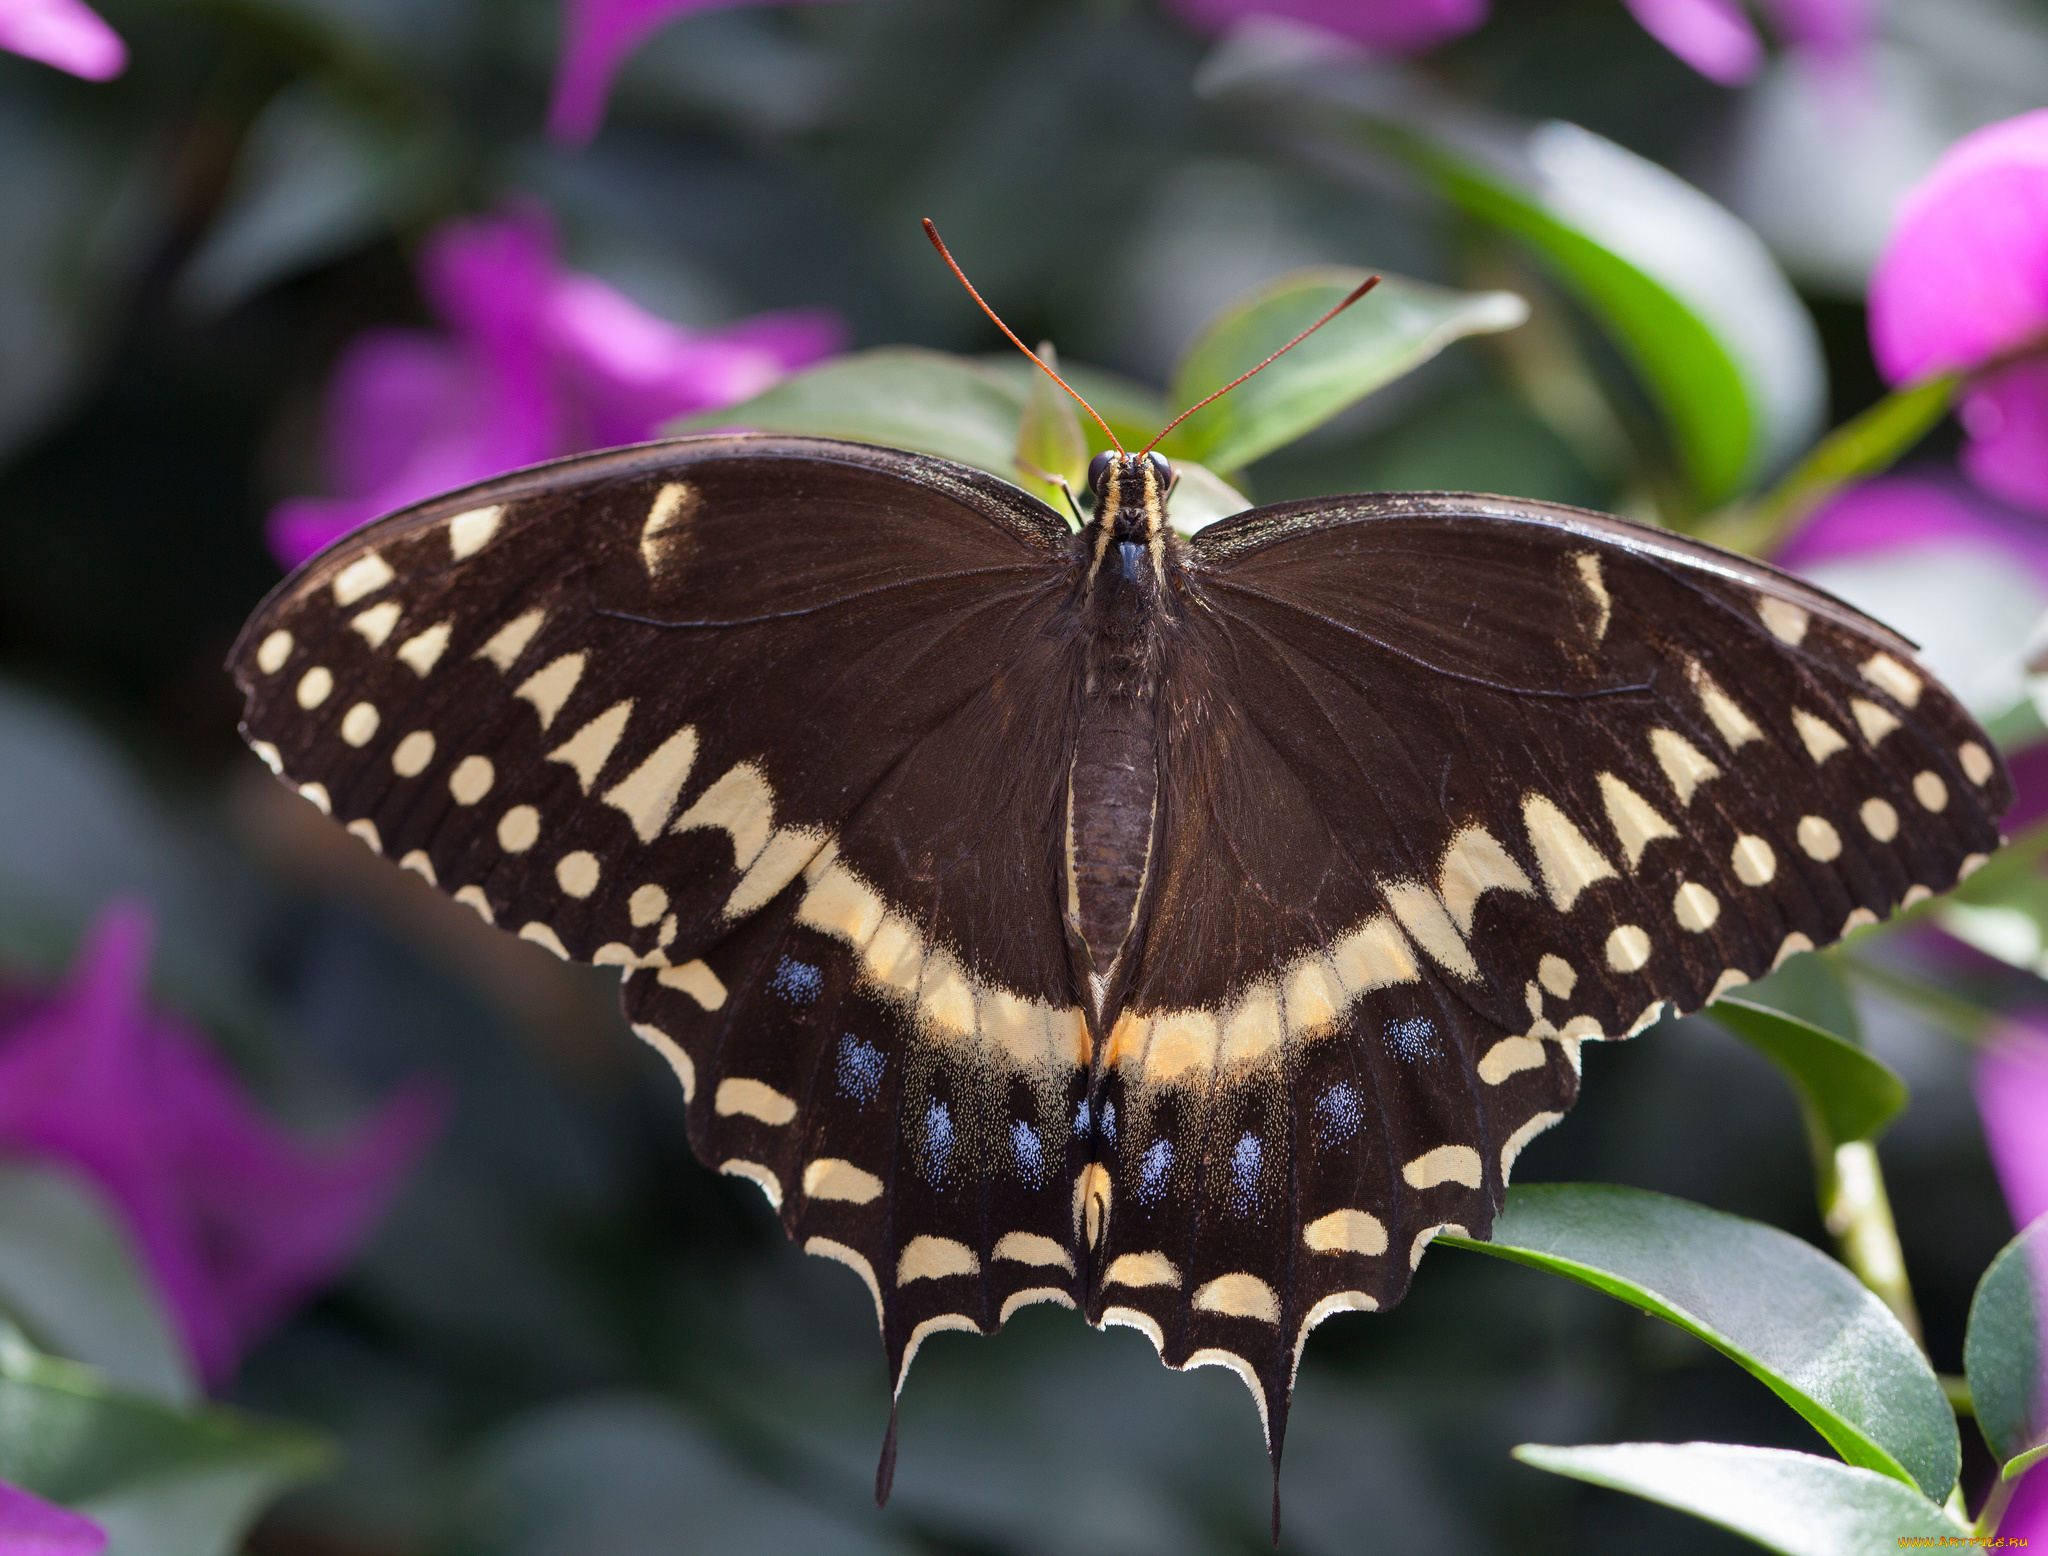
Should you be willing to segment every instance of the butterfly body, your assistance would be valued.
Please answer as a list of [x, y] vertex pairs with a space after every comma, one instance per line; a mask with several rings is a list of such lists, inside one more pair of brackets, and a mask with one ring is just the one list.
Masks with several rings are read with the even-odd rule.
[[1585, 1039], [1624, 1037], [1952, 883], [1994, 848], [2011, 785], [1980, 729], [1885, 627], [1769, 567], [1625, 521], [1511, 498], [1391, 493], [1258, 508], [1183, 540], [1169, 530], [1165, 461], [1113, 458], [1080, 534], [1016, 487], [939, 459], [819, 439], [725, 437], [618, 450], [518, 473], [379, 521], [287, 579], [253, 617], [230, 661], [249, 699], [246, 734], [279, 773], [373, 848], [558, 955], [620, 968], [627, 1019], [676, 1069], [700, 1159], [762, 1186], [797, 1245], [852, 1267], [874, 1300], [897, 1386], [931, 1333], [997, 1330], [1020, 1306], [1049, 1301], [1143, 1331], [1171, 1366], [1225, 1365], [1247, 1381], [1277, 1449], [1295, 1366], [1310, 1330], [1336, 1312], [1390, 1307], [1438, 1231], [1485, 1235], [1518, 1151], [1572, 1103]]

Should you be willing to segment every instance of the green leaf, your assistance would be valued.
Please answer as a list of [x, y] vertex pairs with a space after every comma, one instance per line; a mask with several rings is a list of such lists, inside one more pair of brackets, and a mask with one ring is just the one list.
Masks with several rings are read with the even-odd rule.
[[0, 1477], [98, 1520], [110, 1535], [107, 1556], [230, 1556], [257, 1515], [285, 1488], [324, 1472], [329, 1456], [322, 1438], [302, 1428], [260, 1419], [218, 1406], [185, 1413], [139, 1396], [118, 1392], [93, 1370], [37, 1354], [17, 1338], [0, 1337]]
[[1893, 1070], [1858, 1047], [1816, 1025], [1750, 1001], [1723, 998], [1708, 1009], [1708, 1015], [1770, 1059], [1792, 1083], [1830, 1150], [1851, 1141], [1874, 1140], [1910, 1100], [1906, 1084]]
[[114, 1384], [173, 1405], [188, 1406], [200, 1397], [188, 1359], [121, 1229], [100, 1198], [68, 1171], [42, 1162], [0, 1161], [0, 1306], [44, 1349], [98, 1368]]
[[1963, 1532], [1933, 1503], [1885, 1476], [1804, 1453], [1750, 1446], [1697, 1442], [1676, 1444], [1638, 1443], [1566, 1447], [1526, 1444], [1513, 1450], [1516, 1458], [1537, 1468], [1648, 1499], [1707, 1520], [1785, 1556], [1894, 1556], [1904, 1538], [1959, 1538]]
[[1658, 1194], [1612, 1185], [1537, 1185], [1512, 1188], [1489, 1242], [1443, 1240], [1557, 1273], [1618, 1297], [1707, 1341], [1758, 1377], [1801, 1413], [1847, 1461], [1917, 1485], [1931, 1497], [1944, 1498], [1957, 1477], [1961, 1449], [1952, 1413], [1924, 1356], [1882, 1301], [1843, 1267], [1801, 1240], [1774, 1228]]
[[[1037, 373], [1029, 388], [1020, 418], [1013, 461], [1014, 480], [1064, 516], [1071, 517], [1068, 501], [1069, 492], [1077, 499], [1085, 492], [1089, 447], [1078, 420], [1073, 399], [1045, 373]], [[1038, 355], [1054, 372], [1059, 369], [1053, 345], [1048, 341], [1038, 347]], [[1068, 488], [1063, 492], [1057, 483], [1043, 479], [1037, 472], [1064, 477]]]
[[2048, 1453], [2048, 1215], [2033, 1222], [2001, 1250], [1981, 1278], [1971, 1305], [1965, 1347], [1965, 1364], [1977, 1420], [1987, 1443], [2010, 1477]]
[[[1127, 449], [1146, 445], [1170, 419], [1162, 395], [1138, 382], [1084, 363], [1064, 362], [1059, 367], [1062, 378], [1099, 413]], [[1046, 377], [1015, 352], [972, 359], [974, 364], [1014, 387], [1021, 403], [1036, 382]], [[1077, 421], [1092, 453], [1110, 448], [1110, 441], [1092, 417], [1080, 410]]]
[[[1413, 370], [1459, 337], [1516, 328], [1529, 316], [1526, 303], [1509, 292], [1468, 293], [1389, 276], [1371, 293], [1243, 384], [1191, 416], [1161, 446], [1172, 457], [1187, 457], [1224, 471], [1238, 469], [1321, 425], [1363, 396]], [[1318, 266], [1293, 273], [1267, 285], [1212, 320], [1183, 357], [1174, 375], [1169, 397], [1176, 411], [1197, 403], [1277, 351], [1367, 279], [1368, 271]]]
[[1702, 502], [1725, 501], [1805, 445], [1822, 423], [1826, 377], [1816, 330], [1788, 281], [1757, 236], [1734, 216], [1672, 173], [1572, 123], [1519, 123], [1452, 98], [1411, 67], [1392, 63], [1334, 65], [1246, 32], [1220, 49], [1203, 72], [1205, 90], [1238, 104], [1322, 162], [1376, 185], [1395, 169], [1473, 217], [1524, 242], [1598, 322], [1639, 373], [1662, 412], [1692, 490]]

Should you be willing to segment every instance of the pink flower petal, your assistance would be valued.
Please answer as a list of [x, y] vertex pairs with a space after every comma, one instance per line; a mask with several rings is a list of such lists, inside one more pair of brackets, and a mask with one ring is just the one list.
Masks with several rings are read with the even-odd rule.
[[1762, 43], [1736, 0], [1624, 0], [1631, 12], [1648, 33], [1699, 73], [1724, 86], [1737, 86], [1753, 78], [1763, 61]]
[[127, 66], [127, 49], [117, 34], [81, 0], [0, 0], [0, 48], [41, 62], [88, 80], [105, 81], [121, 74]]
[[1873, 348], [1881, 371], [1895, 385], [1943, 370], [1969, 366], [2048, 331], [2048, 109], [1986, 127], [1958, 141], [1905, 198], [1869, 285], [1869, 321]]
[[2037, 359], [2013, 365], [1973, 385], [1963, 397], [1957, 413], [1970, 438], [1961, 455], [1961, 464], [1976, 484], [1997, 497], [2048, 514], [2048, 359]]
[[92, 1520], [7, 1483], [0, 1482], [0, 1556], [96, 1556], [107, 1545], [107, 1533]]
[[1472, 31], [1487, 18], [1488, 0], [1351, 0], [1168, 0], [1169, 8], [1191, 27], [1204, 33], [1221, 33], [1239, 21], [1255, 16], [1270, 16], [1311, 25], [1376, 50], [1398, 54], [1422, 53]]
[[2048, 1070], [2048, 1026], [2036, 1021], [2011, 1024], [1977, 1059], [1973, 1074], [1973, 1087], [1991, 1157], [2016, 1225], [2024, 1226], [2048, 1212]]
[[440, 1123], [439, 1098], [415, 1087], [401, 1092], [345, 1144], [315, 1149], [284, 1133], [255, 1107], [209, 1045], [184, 1027], [149, 1012], [144, 989], [155, 922], [140, 903], [117, 902], [101, 914], [60, 991], [0, 1036], [0, 1148], [62, 1161], [86, 1173], [118, 1210], [173, 1314], [202, 1376], [216, 1383], [231, 1374], [240, 1354], [295, 1303], [342, 1270]]
[[2037, 1466], [2023, 1474], [1997, 1532], [2011, 1543], [2016, 1537], [2019, 1543], [2029, 1547], [2048, 1546], [2048, 1462]]
[[1839, 494], [1811, 516], [1772, 560], [1796, 572], [1832, 560], [1927, 543], [1979, 545], [2004, 549], [2048, 586], [2048, 526], [1971, 499], [1967, 489], [1922, 478], [1893, 476], [1863, 482]]
[[763, 4], [773, 0], [564, 0], [565, 35], [548, 117], [549, 134], [560, 143], [583, 145], [594, 137], [601, 123], [615, 78], [629, 57], [664, 25], [686, 15], [743, 4]]
[[1789, 43], [1824, 54], [1843, 55], [1855, 52], [1874, 35], [1877, 20], [1875, 0], [1763, 0], [1763, 5], [1777, 35]]

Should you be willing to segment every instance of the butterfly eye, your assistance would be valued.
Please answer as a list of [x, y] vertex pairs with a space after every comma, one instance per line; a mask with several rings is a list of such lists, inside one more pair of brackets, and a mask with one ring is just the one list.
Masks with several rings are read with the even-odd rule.
[[1165, 456], [1155, 451], [1148, 453], [1146, 457], [1159, 486], [1163, 488], [1169, 484], [1172, 478], [1172, 473], [1170, 463]]
[[1087, 477], [1089, 488], [1099, 496], [1102, 491], [1106, 476], [1114, 458], [1110, 452], [1105, 451], [1094, 456], [1089, 466]]

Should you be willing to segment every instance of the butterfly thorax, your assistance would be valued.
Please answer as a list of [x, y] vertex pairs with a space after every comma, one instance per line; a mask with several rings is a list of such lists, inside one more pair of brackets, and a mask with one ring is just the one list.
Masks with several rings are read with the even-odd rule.
[[1170, 579], [1180, 571], [1164, 511], [1169, 469], [1157, 456], [1109, 456], [1098, 465], [1092, 482], [1097, 498], [1096, 516], [1077, 539], [1087, 569], [1079, 608], [1087, 638], [1087, 669], [1079, 730], [1068, 782], [1067, 919], [1079, 983], [1100, 1030], [1123, 950], [1134, 936], [1155, 843], [1158, 795], [1156, 713], [1160, 634], [1171, 596]]

